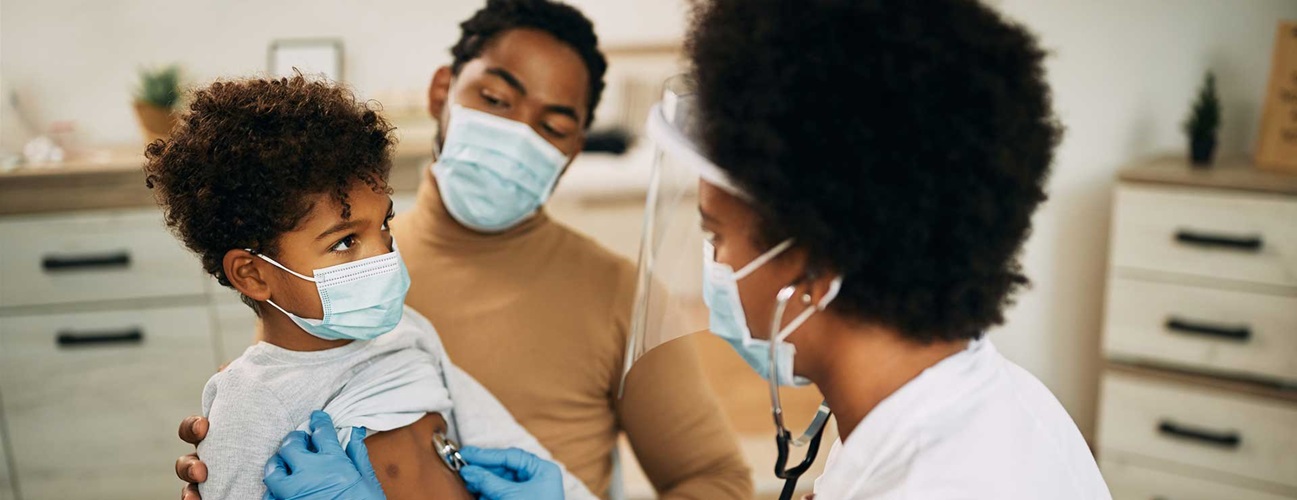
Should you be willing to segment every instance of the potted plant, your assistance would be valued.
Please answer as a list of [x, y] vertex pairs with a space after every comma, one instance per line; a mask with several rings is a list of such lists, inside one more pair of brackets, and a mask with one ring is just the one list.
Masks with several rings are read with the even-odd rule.
[[181, 94], [180, 86], [181, 74], [179, 66], [175, 64], [153, 69], [141, 69], [139, 86], [136, 91], [134, 106], [147, 142], [167, 137], [178, 119], [175, 110]]
[[1183, 125], [1185, 133], [1189, 137], [1190, 155], [1192, 164], [1199, 167], [1205, 167], [1211, 164], [1217, 144], [1217, 134], [1220, 123], [1220, 103], [1215, 89], [1214, 74], [1208, 72], [1200, 89], [1196, 100], [1193, 105], [1190, 115]]

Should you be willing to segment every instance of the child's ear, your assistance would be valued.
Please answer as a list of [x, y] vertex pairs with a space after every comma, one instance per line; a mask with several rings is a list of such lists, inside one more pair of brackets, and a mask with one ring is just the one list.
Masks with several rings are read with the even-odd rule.
[[233, 249], [227, 252], [223, 259], [223, 268], [227, 279], [233, 287], [245, 296], [259, 302], [270, 299], [270, 291], [265, 280], [261, 275], [259, 267], [256, 263], [260, 259], [247, 250]]
[[428, 110], [431, 117], [440, 123], [449, 97], [451, 83], [453, 79], [453, 75], [450, 66], [441, 66], [435, 72], [429, 86], [428, 93]]

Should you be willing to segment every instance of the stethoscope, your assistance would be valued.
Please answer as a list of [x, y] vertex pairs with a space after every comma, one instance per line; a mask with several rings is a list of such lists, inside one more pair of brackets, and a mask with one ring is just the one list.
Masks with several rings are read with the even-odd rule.
[[[775, 465], [775, 476], [786, 481], [779, 500], [791, 500], [798, 481], [809, 469], [816, 459], [826, 423], [832, 413], [826, 402], [822, 401], [813, 420], [799, 438], [793, 439], [792, 434], [785, 426], [779, 390], [776, 349], [776, 343], [771, 341], [770, 348], [771, 368], [768, 375], [773, 418], [776, 429], [776, 442], [778, 453]], [[796, 285], [788, 285], [778, 293], [776, 307], [772, 320], [771, 332], [778, 332], [782, 326], [782, 319], [786, 306], [796, 292]], [[789, 469], [788, 465], [790, 447], [807, 447], [805, 455], [799, 464]], [[811, 299], [808, 294], [803, 296], [803, 302], [809, 306]]]
[[433, 433], [432, 440], [433, 449], [452, 471], [457, 473], [464, 467], [468, 465], [459, 452], [460, 448], [459, 444], [442, 432], [438, 431]]

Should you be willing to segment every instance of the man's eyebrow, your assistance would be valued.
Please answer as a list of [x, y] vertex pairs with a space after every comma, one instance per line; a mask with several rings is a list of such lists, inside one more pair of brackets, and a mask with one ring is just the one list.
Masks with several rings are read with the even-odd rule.
[[700, 208], [699, 212], [703, 221], [713, 224], [719, 223], [719, 220], [710, 214]]
[[353, 228], [361, 224], [361, 220], [353, 219], [352, 220], [344, 221], [336, 224], [320, 234], [314, 239], [317, 241], [323, 240], [334, 234]]
[[515, 89], [520, 95], [525, 96], [527, 95], [527, 91], [525, 87], [517, 77], [510, 72], [500, 67], [491, 67], [484, 72], [487, 74], [493, 75], [503, 80], [507, 84]]

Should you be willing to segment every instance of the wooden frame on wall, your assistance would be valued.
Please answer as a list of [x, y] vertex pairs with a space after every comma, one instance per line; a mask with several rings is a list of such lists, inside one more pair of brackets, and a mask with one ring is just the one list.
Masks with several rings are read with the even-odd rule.
[[267, 71], [273, 76], [291, 76], [296, 68], [306, 75], [322, 74], [330, 80], [340, 82], [344, 79], [344, 47], [342, 39], [328, 38], [315, 38], [313, 39], [284, 39], [272, 41], [267, 51]]

